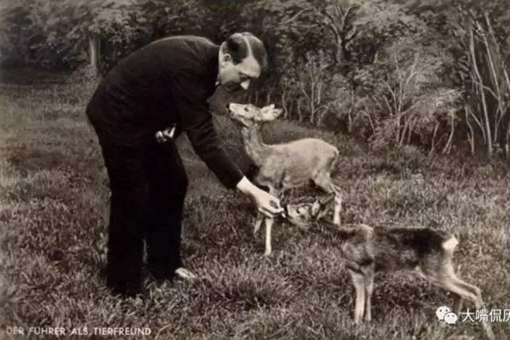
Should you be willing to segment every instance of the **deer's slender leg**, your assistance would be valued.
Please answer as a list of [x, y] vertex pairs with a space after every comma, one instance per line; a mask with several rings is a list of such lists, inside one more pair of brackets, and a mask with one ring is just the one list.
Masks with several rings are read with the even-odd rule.
[[478, 302], [481, 306], [483, 303], [481, 295], [481, 290], [477, 287], [473, 285], [469, 284], [457, 277], [457, 276], [453, 268], [452, 259], [451, 257], [447, 259], [443, 265], [444, 269], [443, 268], [444, 275], [452, 280], [457, 285], [470, 292], [477, 298]]
[[[458, 296], [455, 303], [457, 308], [459, 304], [458, 299], [462, 298], [470, 301], [475, 304], [476, 309], [481, 309], [483, 306], [483, 302], [479, 288], [468, 284], [456, 277], [456, 276], [450, 263], [441, 268], [441, 272], [437, 272], [433, 270], [426, 270], [423, 268], [425, 277], [433, 283], [442, 287]], [[482, 322], [482, 327], [484, 330], [486, 337], [490, 340], [494, 339], [493, 331], [489, 323], [485, 322]]]
[[[455, 285], [461, 289], [471, 293], [474, 298], [472, 301], [475, 303], [477, 310], [483, 306], [483, 301], [481, 296], [481, 292], [479, 288], [466, 283], [458, 278], [454, 275], [448, 277], [450, 281]], [[463, 296], [455, 293], [455, 298], [453, 307], [453, 311], [458, 314], [460, 313], [462, 306], [462, 300]]]
[[[266, 231], [265, 247], [265, 251], [264, 256], [268, 256], [271, 254], [272, 250], [272, 228], [274, 223], [274, 219], [272, 218], [264, 218], [265, 225]], [[273, 196], [277, 198], [279, 195], [278, 191], [272, 187], [269, 187], [269, 193]]]
[[354, 320], [355, 324], [358, 324], [363, 320], [365, 301], [365, 279], [363, 275], [352, 270], [349, 270], [355, 287], [356, 293], [356, 300], [355, 305]]
[[341, 217], [340, 217], [342, 205], [342, 198], [341, 193], [339, 188], [333, 185], [335, 194], [335, 195], [334, 203], [335, 201], [334, 209], [333, 222], [336, 226], [341, 224]]
[[327, 173], [323, 173], [314, 178], [314, 183], [325, 192], [329, 194], [333, 193], [335, 196], [334, 201], [333, 224], [337, 225], [341, 225], [340, 213], [341, 215], [341, 205], [342, 201], [341, 192], [340, 188], [333, 184], [331, 177]]
[[272, 227], [274, 223], [274, 219], [272, 218], [266, 218], [264, 219], [266, 230], [266, 236], [265, 247], [265, 251], [264, 255], [267, 256], [269, 256], [271, 254], [272, 250], [272, 243], [271, 239]]
[[459, 315], [461, 311], [463, 302], [462, 298], [463, 297], [457, 294], [454, 294], [454, 300], [453, 307], [452, 309], [455, 314]]
[[261, 226], [264, 219], [264, 217], [260, 214], [258, 214], [254, 223], [254, 228], [253, 232], [255, 236], [257, 235], [259, 231]]
[[454, 284], [463, 289], [470, 292], [475, 298], [474, 302], [477, 307], [477, 308], [481, 308], [483, 305], [483, 301], [481, 296], [481, 292], [479, 288], [469, 284], [455, 276], [454, 276], [450, 278], [454, 283]]
[[371, 298], [373, 293], [374, 275], [374, 267], [375, 266], [371, 265], [367, 267], [362, 269], [364, 274], [365, 282], [365, 316], [364, 320], [367, 322], [370, 322], [372, 318], [371, 315]]
[[455, 294], [476, 304], [478, 309], [478, 304], [477, 297], [473, 293], [461, 286], [457, 284], [456, 280], [450, 276], [447, 276], [436, 273], [429, 272], [424, 270], [424, 275], [426, 279], [432, 283], [441, 287]]
[[[483, 308], [483, 302], [479, 288], [470, 285], [456, 277], [449, 277], [444, 280], [442, 285], [445, 289], [449, 290], [458, 295], [464, 298], [472, 301], [475, 305], [477, 310]], [[494, 335], [490, 323], [486, 322], [481, 322], [482, 327], [488, 340], [494, 339]]]

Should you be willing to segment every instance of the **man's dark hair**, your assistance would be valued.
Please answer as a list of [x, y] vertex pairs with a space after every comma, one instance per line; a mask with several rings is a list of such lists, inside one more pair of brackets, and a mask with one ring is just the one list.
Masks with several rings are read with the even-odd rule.
[[248, 32], [244, 32], [242, 33], [235, 33], [230, 36], [226, 41], [224, 47], [223, 52], [231, 55], [233, 60], [233, 64], [237, 64], [243, 61], [248, 55], [248, 48], [247, 41], [250, 46], [253, 56], [257, 61], [263, 70], [267, 67], [267, 53], [264, 45], [261, 40], [256, 37], [252, 34]]

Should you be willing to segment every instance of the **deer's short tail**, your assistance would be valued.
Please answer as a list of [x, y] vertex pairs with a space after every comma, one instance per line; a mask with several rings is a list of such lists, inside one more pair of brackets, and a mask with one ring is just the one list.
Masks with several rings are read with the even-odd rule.
[[451, 236], [449, 239], [442, 243], [442, 246], [444, 250], [452, 252], [455, 249], [459, 242], [458, 241], [455, 237], [456, 236]]

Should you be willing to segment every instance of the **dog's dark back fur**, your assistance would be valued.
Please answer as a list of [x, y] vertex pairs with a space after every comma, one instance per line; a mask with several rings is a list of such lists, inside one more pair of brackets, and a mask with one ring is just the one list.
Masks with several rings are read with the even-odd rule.
[[[286, 211], [288, 221], [297, 226], [303, 227], [306, 223], [310, 231], [320, 235], [321, 239], [326, 243], [341, 251], [346, 267], [349, 271], [356, 289], [355, 323], [359, 323], [363, 316], [367, 322], [371, 320], [371, 300], [375, 271], [417, 270], [425, 279], [450, 291], [455, 295], [454, 308], [455, 312], [459, 314], [462, 298], [472, 301], [478, 309], [482, 308], [483, 302], [480, 289], [463, 281], [456, 276], [453, 264], [453, 254], [458, 241], [452, 234], [442, 231], [427, 228], [389, 227], [385, 226], [373, 227], [362, 224], [335, 225], [327, 220], [328, 207], [331, 200], [321, 199], [311, 203], [289, 204]], [[493, 340], [493, 334], [490, 324], [482, 323], [487, 338]]]
[[381, 270], [413, 269], [418, 266], [422, 267], [430, 260], [436, 257], [443, 257], [445, 250], [442, 245], [452, 236], [442, 232], [433, 230], [429, 228], [402, 228], [374, 227], [374, 236], [372, 241], [374, 254], [376, 261], [376, 271]]
[[339, 248], [342, 252], [342, 256], [346, 259], [347, 263], [354, 262], [360, 264], [375, 263], [375, 271], [391, 271], [403, 269], [413, 269], [418, 266], [425, 266], [426, 262], [445, 255], [446, 251], [442, 245], [453, 236], [445, 232], [434, 230], [429, 228], [389, 227], [384, 226], [374, 227], [362, 224], [346, 224], [339, 227], [326, 220], [312, 222], [311, 231], [323, 238], [325, 242]]

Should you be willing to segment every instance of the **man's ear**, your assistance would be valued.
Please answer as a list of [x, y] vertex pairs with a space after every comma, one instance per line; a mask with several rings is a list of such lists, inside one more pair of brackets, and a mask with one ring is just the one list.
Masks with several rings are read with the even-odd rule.
[[222, 57], [222, 61], [225, 62], [232, 62], [232, 60], [233, 60], [231, 55], [227, 53], [225, 53]]

